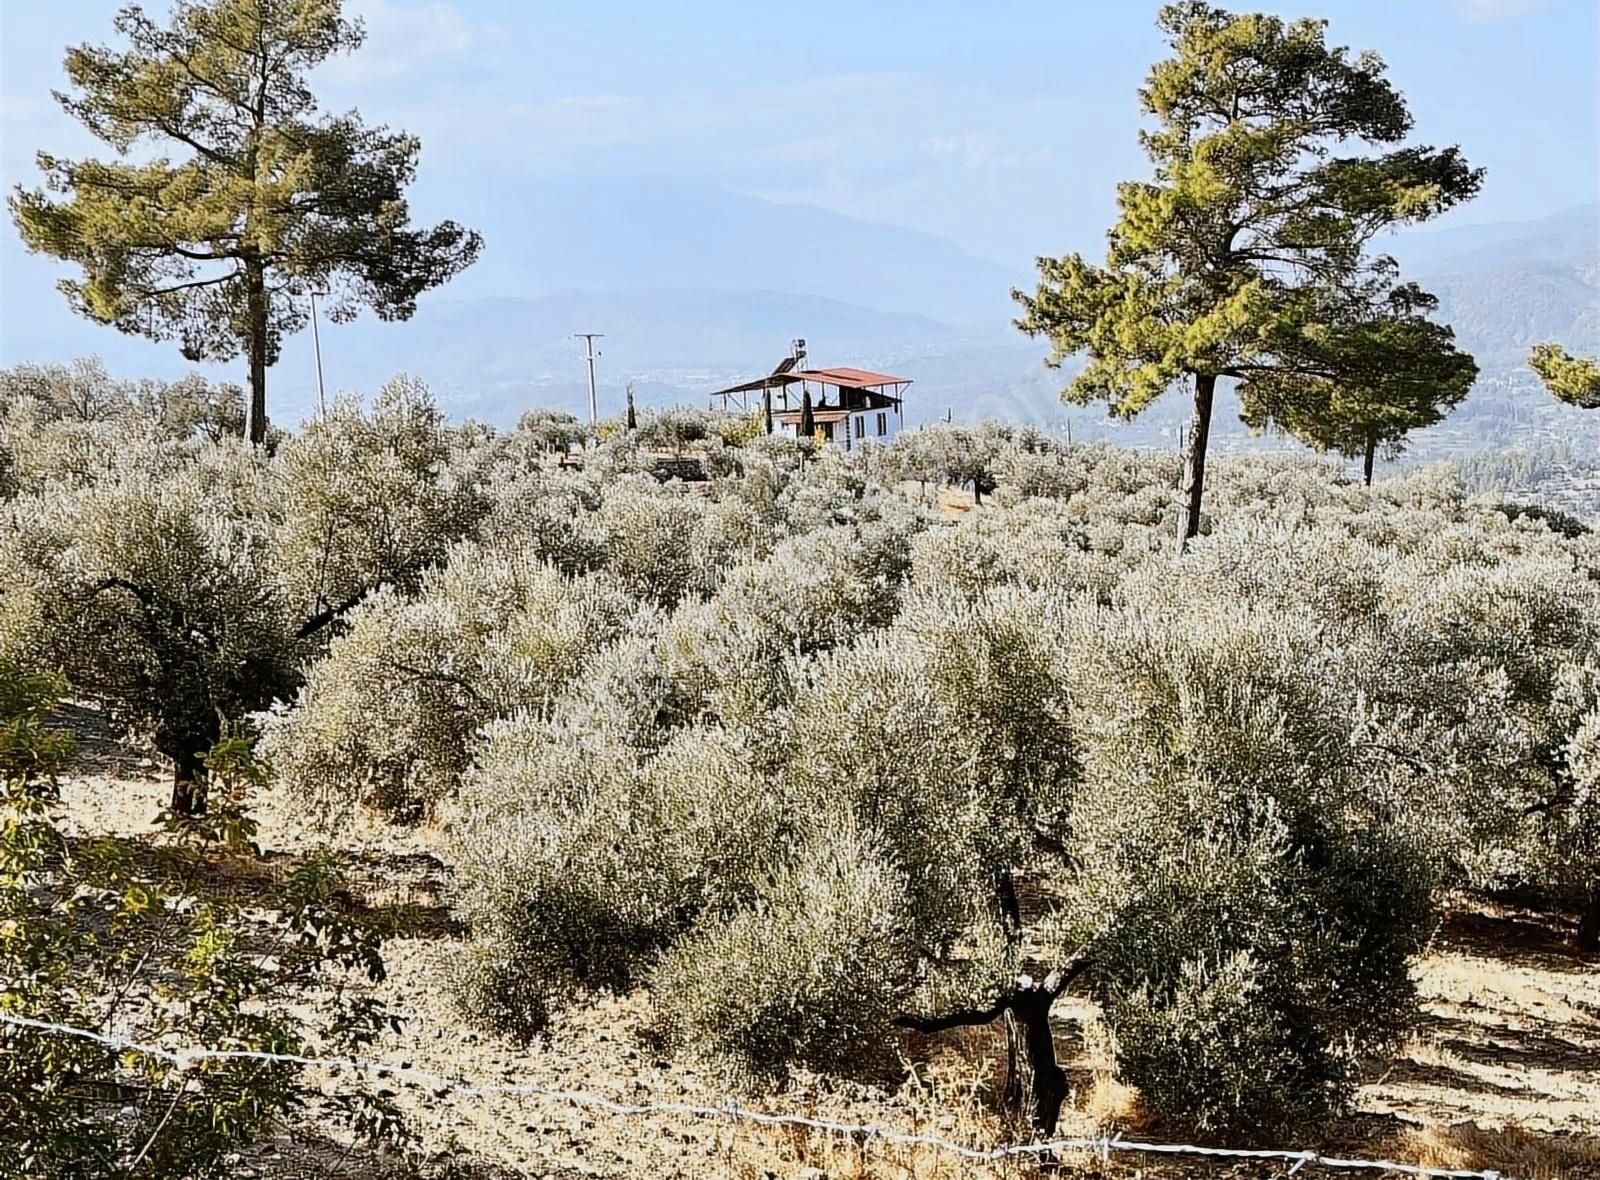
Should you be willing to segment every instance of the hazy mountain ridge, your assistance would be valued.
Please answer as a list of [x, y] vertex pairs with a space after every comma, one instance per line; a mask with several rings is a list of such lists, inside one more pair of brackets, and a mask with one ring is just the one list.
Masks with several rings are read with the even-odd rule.
[[[1036, 422], [1135, 444], [1168, 445], [1187, 411], [1182, 398], [1168, 397], [1133, 424], [1109, 419], [1099, 407], [1063, 407], [1057, 398], [1066, 375], [1043, 368], [1045, 346], [1012, 329], [1010, 289], [1030, 278], [930, 235], [686, 183], [611, 181], [549, 181], [481, 191], [479, 208], [452, 211], [487, 234], [484, 260], [443, 291], [424, 298], [411, 322], [324, 325], [322, 343], [329, 390], [371, 390], [399, 370], [426, 379], [452, 413], [508, 422], [534, 403], [581, 410], [587, 402], [578, 331], [604, 332], [598, 369], [603, 411], [620, 407], [624, 381], [633, 380], [642, 403], [703, 402], [709, 389], [770, 369], [797, 335], [809, 339], [812, 361], [887, 369], [915, 379], [908, 406], [909, 419], [992, 417]], [[1541, 438], [1595, 428], [1538, 391], [1522, 363], [1529, 343], [1555, 338], [1580, 351], [1600, 351], [1600, 205], [1587, 205], [1533, 221], [1408, 233], [1379, 244], [1400, 258], [1403, 273], [1441, 296], [1441, 314], [1483, 366], [1484, 379], [1452, 421], [1417, 440], [1422, 449], [1482, 436], [1501, 444], [1504, 429]], [[131, 338], [75, 318], [48, 285], [53, 270], [8, 239], [5, 246], [5, 315], [0, 320], [0, 363], [100, 353], [114, 373], [174, 376], [187, 368], [174, 347]], [[314, 404], [314, 370], [309, 333], [290, 340], [272, 374], [274, 414], [289, 421]], [[1252, 445], [1229, 399], [1218, 407], [1217, 431], [1224, 445]], [[236, 381], [238, 365], [207, 367]]]
[[691, 182], [654, 179], [569, 179], [502, 182], [481, 188], [465, 208], [457, 198], [450, 215], [482, 231], [487, 246], [481, 261], [450, 285], [450, 297], [537, 296], [572, 290], [682, 289], [720, 291], [774, 291], [825, 298], [877, 311], [910, 312], [949, 322], [1003, 322], [1010, 314], [1009, 289], [1028, 278], [1026, 270], [977, 256], [944, 239], [902, 227], [858, 219], [813, 206], [781, 203]]

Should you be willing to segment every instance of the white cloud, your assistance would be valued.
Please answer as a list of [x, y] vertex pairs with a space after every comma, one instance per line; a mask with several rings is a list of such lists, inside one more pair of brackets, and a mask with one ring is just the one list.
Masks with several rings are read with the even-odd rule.
[[963, 134], [929, 136], [919, 145], [924, 153], [937, 159], [953, 160], [967, 171], [974, 173], [989, 173], [1041, 165], [1053, 159], [1054, 150], [1049, 144], [1028, 150], [1007, 147], [999, 136], [968, 132]]
[[1547, 0], [1455, 0], [1455, 8], [1459, 17], [1471, 23], [1484, 24], [1514, 19], [1531, 13], [1544, 6]]

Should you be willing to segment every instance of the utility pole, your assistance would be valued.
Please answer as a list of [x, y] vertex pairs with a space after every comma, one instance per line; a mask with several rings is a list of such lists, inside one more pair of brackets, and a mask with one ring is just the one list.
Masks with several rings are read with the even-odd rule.
[[312, 292], [310, 297], [311, 307], [311, 322], [317, 382], [318, 419], [325, 419], [326, 413], [323, 368], [320, 346], [316, 293]]
[[588, 377], [589, 405], [591, 425], [597, 425], [598, 419], [595, 372], [595, 361], [597, 354], [594, 348], [594, 341], [604, 335], [600, 333], [575, 333], [575, 337], [584, 339], [586, 343], [586, 358]]

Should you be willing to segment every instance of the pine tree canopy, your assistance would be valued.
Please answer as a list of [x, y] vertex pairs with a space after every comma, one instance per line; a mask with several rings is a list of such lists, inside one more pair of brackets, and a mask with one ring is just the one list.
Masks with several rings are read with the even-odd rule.
[[1276, 349], [1282, 365], [1258, 371], [1248, 382], [1244, 417], [1253, 428], [1264, 429], [1274, 423], [1319, 450], [1333, 450], [1347, 457], [1370, 456], [1380, 447], [1392, 455], [1400, 452], [1406, 434], [1441, 421], [1466, 395], [1479, 372], [1473, 357], [1454, 348], [1452, 329], [1428, 319], [1438, 300], [1413, 284], [1394, 284], [1392, 263], [1385, 259], [1374, 263], [1366, 284], [1304, 293], [1320, 302], [1308, 307], [1303, 316], [1286, 320]]
[[1308, 441], [1342, 447], [1334, 421], [1348, 411], [1385, 425], [1420, 419], [1414, 405], [1431, 388], [1457, 400], [1471, 380], [1472, 361], [1454, 350], [1452, 332], [1425, 319], [1434, 302], [1417, 288], [1399, 285], [1393, 261], [1368, 255], [1366, 247], [1383, 231], [1428, 219], [1475, 195], [1482, 178], [1455, 147], [1398, 146], [1411, 130], [1410, 114], [1377, 55], [1328, 46], [1323, 22], [1231, 13], [1193, 1], [1163, 7], [1159, 19], [1174, 54], [1153, 68], [1139, 97], [1150, 124], [1140, 136], [1154, 167], [1153, 179], [1119, 185], [1119, 214], [1103, 266], [1077, 255], [1039, 259], [1040, 282], [1034, 294], [1019, 293], [1021, 329], [1050, 339], [1053, 365], [1083, 353], [1088, 361], [1062, 394], [1073, 402], [1107, 401], [1115, 414], [1132, 417], [1168, 388], [1187, 379], [1235, 379], [1250, 419], [1308, 433]]

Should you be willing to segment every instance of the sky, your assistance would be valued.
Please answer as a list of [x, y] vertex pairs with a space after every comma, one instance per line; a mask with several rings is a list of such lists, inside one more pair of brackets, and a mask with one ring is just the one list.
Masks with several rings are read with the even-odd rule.
[[[1020, 265], [1039, 254], [1095, 248], [1114, 212], [1114, 183], [1144, 173], [1135, 90], [1162, 48], [1149, 0], [815, 0], [803, 5], [750, 0], [609, 0], [346, 0], [369, 32], [359, 54], [324, 66], [315, 84], [327, 110], [359, 108], [368, 121], [409, 129], [423, 139], [422, 166], [412, 202], [420, 217], [449, 216], [453, 200], [491, 177], [500, 185], [524, 177], [680, 178], [938, 234], [979, 255]], [[1457, 143], [1489, 174], [1482, 197], [1450, 218], [1457, 224], [1525, 219], [1596, 199], [1600, 192], [1596, 73], [1600, 27], [1595, 0], [1264, 0], [1261, 6], [1286, 16], [1326, 16], [1333, 42], [1380, 52], [1413, 107], [1417, 142]], [[0, 0], [0, 182], [34, 182], [33, 153], [41, 147], [69, 157], [95, 146], [50, 100], [67, 44], [113, 41], [114, 0]]]

